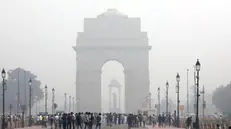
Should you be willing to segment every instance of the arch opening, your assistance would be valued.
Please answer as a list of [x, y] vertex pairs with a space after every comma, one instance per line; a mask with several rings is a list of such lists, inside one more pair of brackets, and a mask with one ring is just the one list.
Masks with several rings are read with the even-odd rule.
[[111, 60], [104, 63], [101, 68], [102, 72], [101, 77], [101, 102], [102, 112], [116, 112], [121, 113], [125, 112], [125, 82], [124, 67], [120, 62], [113, 60]]

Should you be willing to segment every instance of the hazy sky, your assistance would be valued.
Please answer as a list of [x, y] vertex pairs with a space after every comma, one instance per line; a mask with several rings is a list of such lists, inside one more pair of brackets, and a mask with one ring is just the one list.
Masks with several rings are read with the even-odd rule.
[[[142, 31], [148, 31], [149, 43], [153, 47], [150, 53], [150, 86], [153, 93], [156, 93], [157, 86], [163, 87], [168, 79], [170, 83], [170, 95], [175, 97], [175, 76], [178, 71], [181, 76], [181, 99], [184, 100], [186, 93], [186, 69], [190, 68], [190, 85], [193, 85], [193, 75], [192, 70], [197, 58], [199, 58], [202, 66], [201, 73], [201, 84], [205, 85], [206, 91], [211, 91], [221, 84], [226, 84], [230, 82], [231, 72], [231, 50], [231, 0], [0, 0], [0, 43], [1, 47], [0, 56], [0, 68], [4, 67], [8, 70], [19, 66], [29, 70], [38, 75], [38, 79], [42, 80], [42, 85], [46, 84], [50, 87], [55, 87], [60, 99], [65, 92], [74, 96], [75, 86], [76, 56], [72, 46], [76, 44], [77, 32], [83, 31], [83, 18], [92, 18], [104, 12], [109, 8], [115, 8], [130, 17], [141, 17], [142, 23]], [[108, 70], [114, 68], [113, 64], [108, 66], [107, 71], [114, 71], [114, 77], [116, 78], [121, 75], [115, 70]], [[164, 96], [164, 90], [160, 95]]]

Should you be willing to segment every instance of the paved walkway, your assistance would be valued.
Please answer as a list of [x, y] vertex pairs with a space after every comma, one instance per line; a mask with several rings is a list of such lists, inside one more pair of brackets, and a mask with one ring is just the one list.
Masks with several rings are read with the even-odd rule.
[[18, 129], [42, 129], [41, 126], [33, 126], [29, 127], [21, 128], [15, 128]]
[[153, 128], [150, 129], [183, 129], [185, 128], [180, 128], [168, 127], [162, 128], [157, 127]]
[[[117, 126], [107, 127], [109, 126], [104, 126], [100, 129], [128, 129], [127, 125], [118, 125]], [[41, 128], [41, 126], [32, 126], [32, 127], [18, 128], [19, 129], [44, 129], [46, 128]], [[146, 127], [149, 129], [179, 129], [179, 128], [169, 127], [162, 128], [156, 127], [152, 128], [154, 127]], [[146, 129], [144, 128], [131, 128], [134, 129]], [[182, 128], [180, 128], [180, 129], [184, 129]]]
[[163, 128], [155, 127], [149, 127], [149, 129], [183, 129], [185, 128], [181, 128], [169, 127], [161, 127]]

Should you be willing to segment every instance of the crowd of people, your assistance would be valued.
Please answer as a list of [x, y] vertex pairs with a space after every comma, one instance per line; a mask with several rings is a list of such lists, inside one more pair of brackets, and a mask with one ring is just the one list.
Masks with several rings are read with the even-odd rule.
[[161, 127], [170, 126], [174, 124], [174, 120], [171, 115], [167, 116], [163, 115], [159, 115], [157, 116], [153, 114], [154, 115], [140, 114], [128, 114], [108, 113], [102, 113], [104, 114], [98, 113], [93, 113], [89, 112], [81, 113], [76, 113], [70, 112], [72, 113], [66, 113], [51, 115], [42, 115], [44, 116], [38, 115], [37, 118], [37, 123], [43, 125], [41, 126], [47, 128], [45, 127], [50, 126], [51, 128], [68, 129], [91, 129], [93, 128], [97, 129], [101, 129], [101, 125], [108, 126], [113, 126], [119, 124], [127, 124], [129, 129], [131, 128], [135, 128], [144, 127], [147, 125], [155, 127], [157, 126]]
[[42, 115], [44, 116], [38, 115], [37, 122], [37, 123], [42, 125], [42, 127], [47, 127], [47, 125], [51, 126], [51, 128], [55, 128], [55, 129], [59, 128], [68, 129], [76, 129], [74, 128], [81, 129], [92, 129], [94, 125], [95, 127], [95, 129], [101, 129], [101, 124], [105, 124], [107, 126], [112, 126], [118, 124], [124, 124], [126, 121], [125, 117], [123, 114], [109, 113], [104, 114], [98, 113], [92, 113], [88, 112], [82, 113], [76, 113], [70, 112], [72, 113], [66, 113], [51, 115]]
[[[72, 113], [59, 113], [52, 115], [37, 115], [37, 117], [32, 117], [33, 119], [32, 120], [33, 124], [37, 124], [44, 128], [48, 128], [61, 129], [94, 129], [101, 129], [101, 125], [106, 126], [112, 127], [113, 126], [122, 124], [126, 124], [128, 125], [128, 129], [133, 128], [141, 128], [139, 127], [145, 128], [147, 124], [149, 126], [162, 128], [169, 126], [176, 126], [176, 116], [172, 115], [154, 115], [156, 114], [149, 115], [140, 113], [136, 114], [132, 114], [106, 113], [96, 113], [86, 112], [76, 113], [70, 112]], [[28, 121], [29, 117], [26, 117], [23, 119], [22, 115], [9, 115], [5, 116], [5, 127], [8, 128], [17, 128], [22, 126], [22, 121]], [[192, 126], [192, 117], [190, 116], [185, 119], [185, 125], [187, 129], [191, 128]]]
[[[24, 118], [23, 118], [22, 114], [17, 114], [19, 115], [13, 114], [9, 114], [11, 115], [5, 115], [5, 125], [3, 125], [7, 128], [19, 128], [25, 126], [23, 125], [24, 123], [26, 127], [27, 126], [29, 118], [28, 116]], [[2, 125], [2, 121], [3, 117], [2, 115], [1, 118], [0, 125]], [[32, 118], [32, 123], [36, 121], [33, 121], [34, 120], [35, 120], [33, 116]], [[23, 121], [25, 122], [22, 122]]]

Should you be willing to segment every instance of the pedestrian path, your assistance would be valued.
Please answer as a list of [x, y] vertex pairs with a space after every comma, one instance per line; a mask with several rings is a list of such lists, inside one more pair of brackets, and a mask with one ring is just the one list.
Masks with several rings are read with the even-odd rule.
[[181, 128], [171, 127], [160, 127], [162, 128], [158, 127], [154, 127], [148, 126], [148, 129], [183, 129], [185, 128]]
[[30, 127], [18, 128], [16, 129], [41, 129], [41, 126], [32, 126]]
[[[128, 126], [126, 125], [117, 125], [115, 126], [110, 127], [108, 126], [102, 126], [102, 128], [100, 129], [128, 129]], [[179, 128], [169, 127], [161, 128], [157, 127], [153, 127], [147, 126], [148, 129], [185, 129], [183, 128]], [[41, 128], [41, 126], [32, 126], [32, 127], [18, 128], [19, 129], [44, 129], [46, 128]], [[144, 128], [131, 128], [134, 129], [146, 129]], [[50, 127], [47, 128], [50, 129]]]

